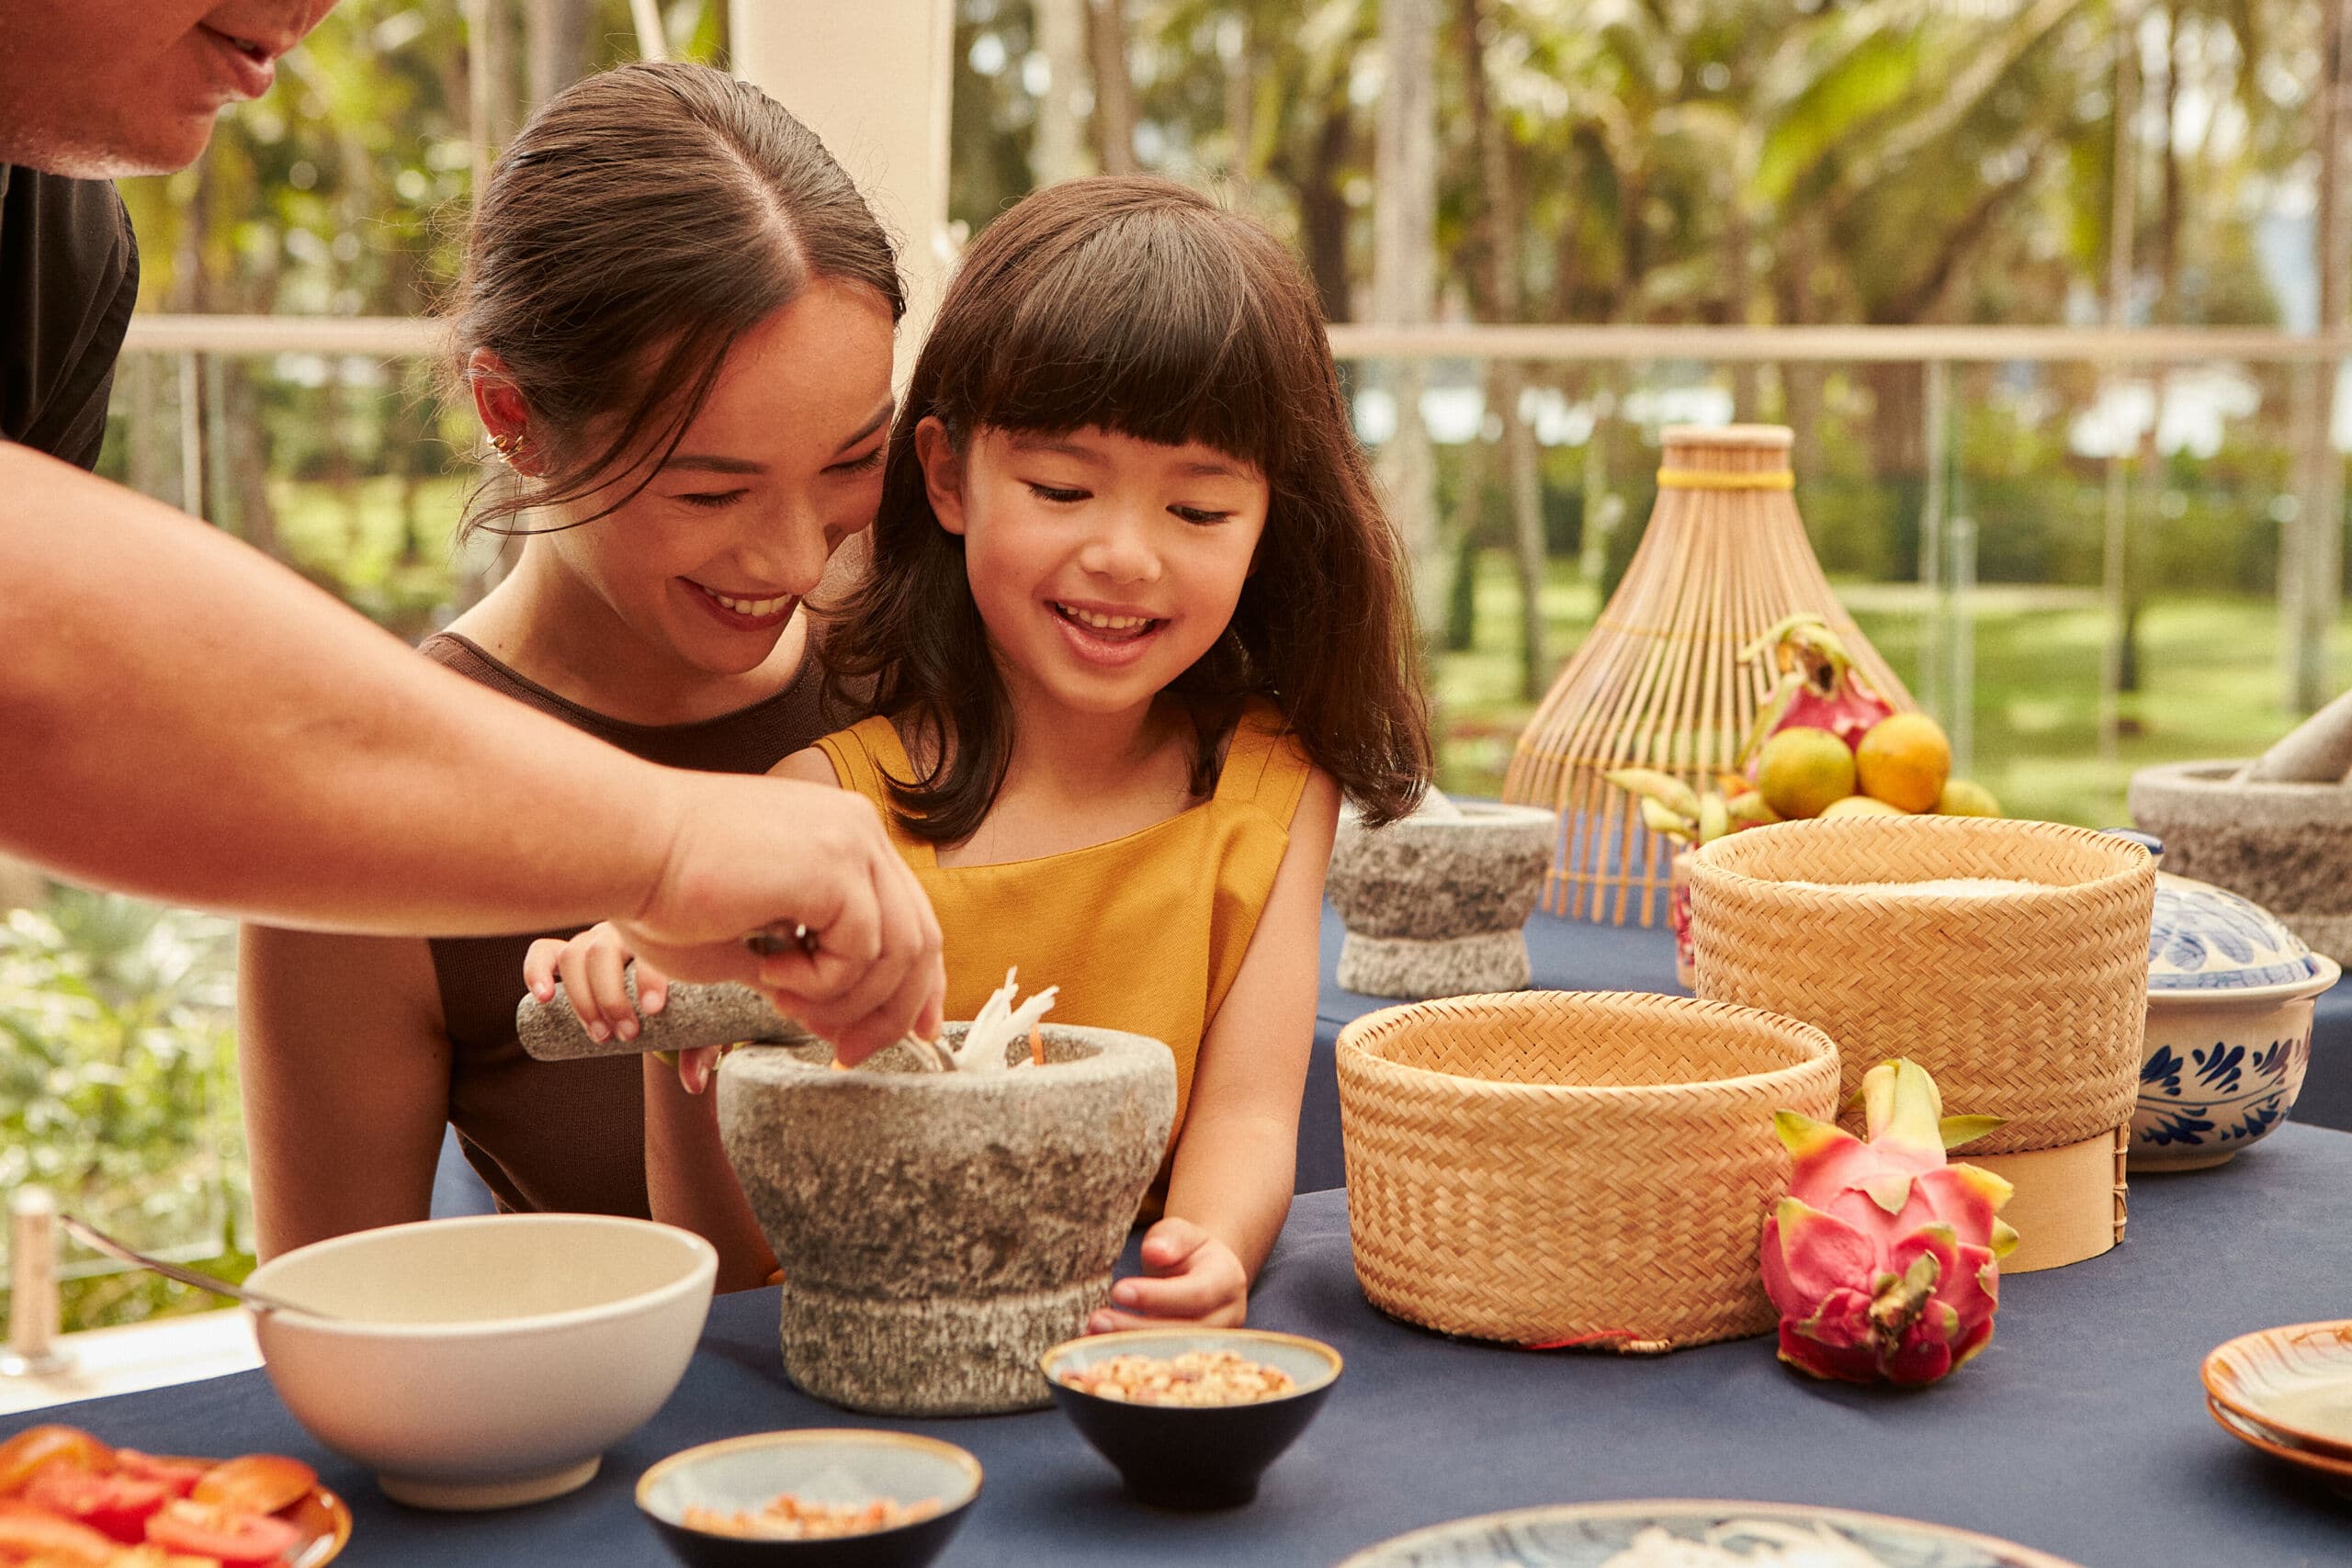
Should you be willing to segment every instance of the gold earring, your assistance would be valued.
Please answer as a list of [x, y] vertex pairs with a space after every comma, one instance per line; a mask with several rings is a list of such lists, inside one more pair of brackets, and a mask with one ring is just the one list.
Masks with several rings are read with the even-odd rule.
[[491, 443], [500, 459], [511, 466], [522, 445], [522, 436], [517, 433], [509, 432], [492, 435]]

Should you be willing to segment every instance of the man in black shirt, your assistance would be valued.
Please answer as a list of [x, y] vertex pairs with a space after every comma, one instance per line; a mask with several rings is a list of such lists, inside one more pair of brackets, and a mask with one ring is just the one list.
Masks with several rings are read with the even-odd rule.
[[95, 468], [104, 434], [113, 367], [136, 297], [139, 273], [136, 243], [122, 203], [112, 185], [0, 164], [0, 437], [42, 450], [84, 468]]
[[[944, 986], [937, 920], [872, 810], [854, 795], [783, 780], [679, 772], [644, 762], [425, 660], [271, 561], [197, 521], [86, 474], [103, 433], [106, 390], [136, 283], [135, 252], [109, 177], [181, 168], [201, 153], [219, 109], [268, 90], [277, 59], [294, 47], [334, 0], [0, 0], [0, 846], [84, 880], [278, 923], [390, 934], [491, 934], [621, 917], [640, 952], [684, 978], [745, 980], [858, 1059], [913, 1027], [935, 1029]], [[755, 958], [741, 939], [774, 925], [816, 931], [815, 948]], [[560, 839], [530, 828], [566, 820]]]

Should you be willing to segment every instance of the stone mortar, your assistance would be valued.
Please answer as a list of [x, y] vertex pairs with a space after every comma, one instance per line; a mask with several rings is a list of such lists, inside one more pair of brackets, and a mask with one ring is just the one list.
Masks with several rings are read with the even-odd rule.
[[1167, 1045], [1138, 1034], [1046, 1024], [1046, 1065], [1001, 1075], [924, 1072], [914, 1047], [895, 1044], [855, 1071], [833, 1071], [822, 1045], [758, 1046], [730, 1054], [718, 1073], [718, 1111], [726, 1153], [784, 1273], [780, 1336], [786, 1372], [811, 1395], [856, 1410], [910, 1417], [982, 1414], [1041, 1407], [1051, 1401], [1037, 1359], [1055, 1344], [1077, 1336], [1108, 1294], [1112, 1269], [1170, 1139], [1177, 1102], [1173, 1058]]
[[1337, 976], [1342, 987], [1363, 994], [1419, 999], [1520, 988], [1532, 974], [1522, 929], [1541, 893], [1559, 829], [1556, 813], [1539, 807], [1447, 801], [1434, 795], [1421, 811], [1382, 829], [1366, 829], [1351, 815], [1340, 823], [1327, 882], [1328, 895], [1347, 927]]
[[2343, 964], [2352, 964], [2352, 788], [2337, 783], [2239, 782], [2240, 761], [2177, 763], [2141, 770], [2130, 781], [2129, 809], [2135, 825], [2165, 841], [2164, 870], [2233, 891], [2271, 911], [2312, 947]]

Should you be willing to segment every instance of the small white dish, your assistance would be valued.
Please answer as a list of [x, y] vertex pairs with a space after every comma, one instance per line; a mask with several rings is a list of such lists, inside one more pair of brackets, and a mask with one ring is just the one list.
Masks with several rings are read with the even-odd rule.
[[473, 1510], [519, 1506], [574, 1491], [595, 1475], [605, 1449], [652, 1416], [676, 1386], [699, 1338], [715, 1283], [716, 1252], [697, 1235], [649, 1221], [585, 1214], [514, 1214], [424, 1222], [353, 1233], [300, 1247], [260, 1265], [250, 1283], [333, 1315], [333, 1321], [285, 1312], [257, 1314], [254, 1326], [270, 1381], [289, 1411], [322, 1444], [374, 1470], [386, 1495], [421, 1508]]

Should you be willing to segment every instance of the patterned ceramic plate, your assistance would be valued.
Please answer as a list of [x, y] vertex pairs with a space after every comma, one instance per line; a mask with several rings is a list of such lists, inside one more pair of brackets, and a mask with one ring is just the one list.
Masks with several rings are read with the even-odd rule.
[[1846, 1510], [1781, 1504], [1690, 1500], [1653, 1500], [1538, 1507], [1464, 1519], [1404, 1535], [1349, 1558], [1340, 1568], [1679, 1568], [1719, 1562], [1723, 1568], [2076, 1568], [2061, 1558], [1996, 1539], [1925, 1522]]
[[2230, 1434], [2257, 1450], [2316, 1475], [2326, 1484], [2340, 1491], [2352, 1491], [2352, 1461], [2300, 1448], [2284, 1437], [2225, 1408], [2210, 1397], [2206, 1402], [2209, 1414]]
[[2277, 1327], [2237, 1337], [2211, 1351], [2199, 1371], [2211, 1403], [2290, 1445], [2352, 1462], [2352, 1319]]

